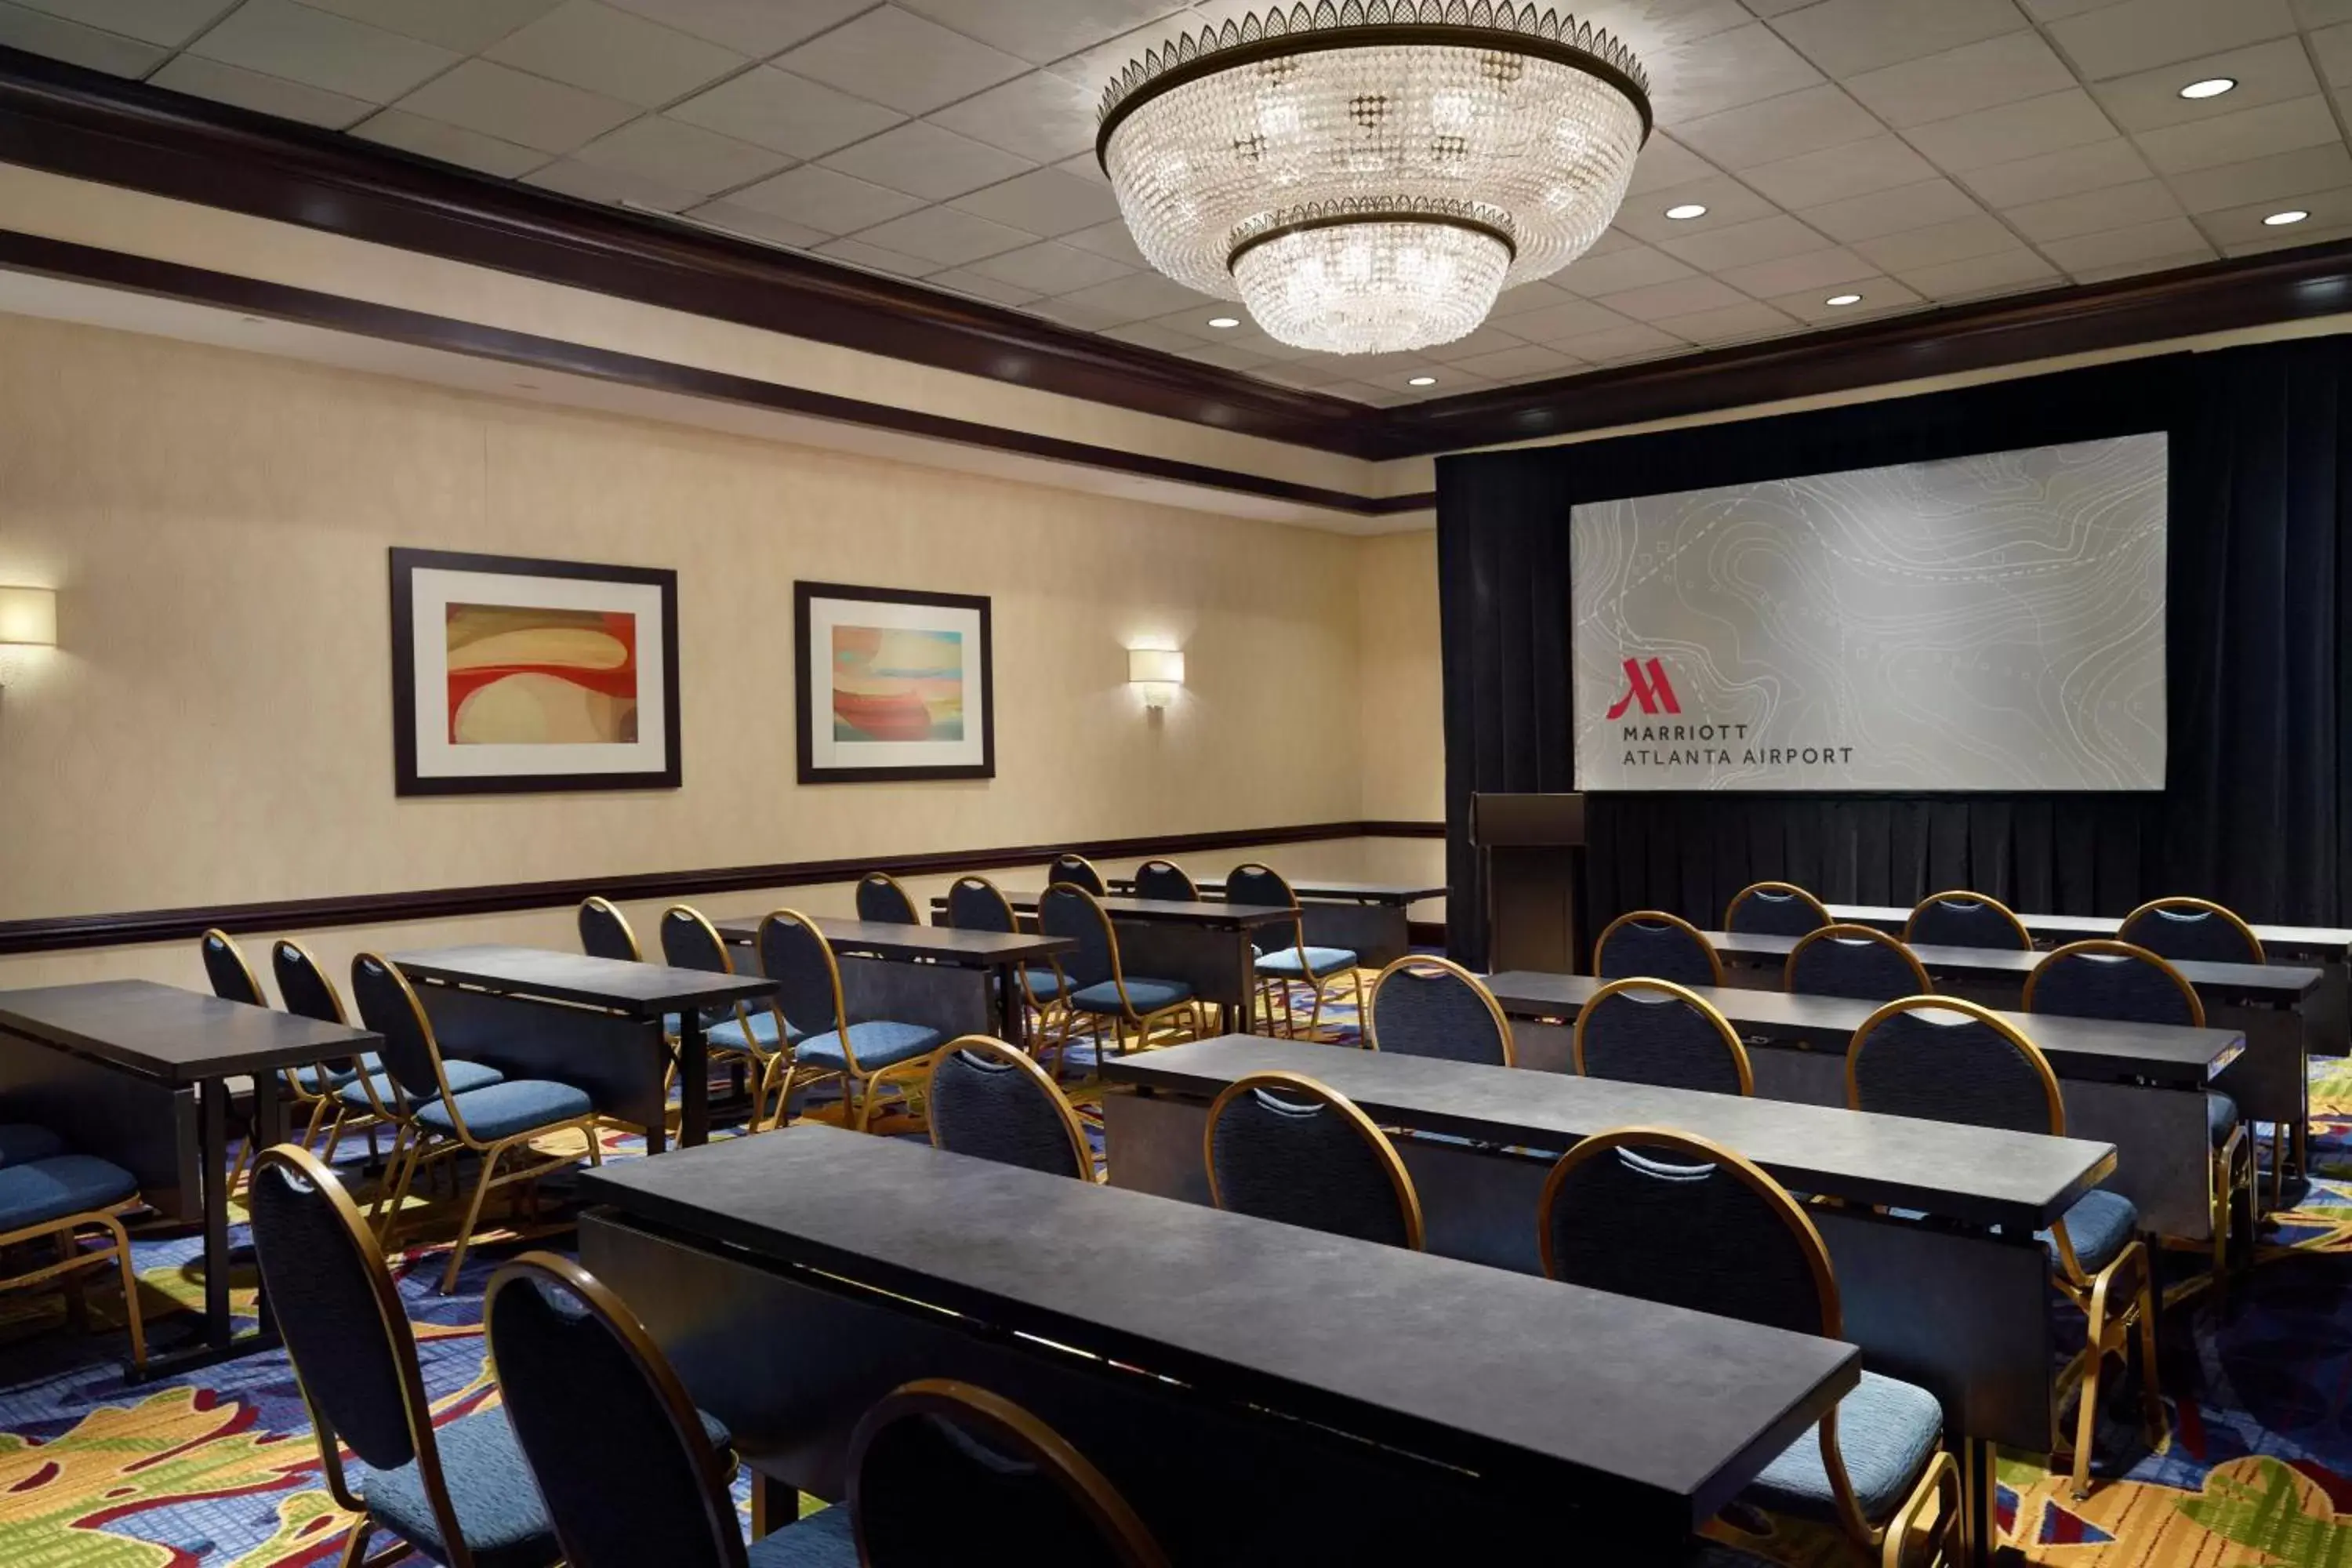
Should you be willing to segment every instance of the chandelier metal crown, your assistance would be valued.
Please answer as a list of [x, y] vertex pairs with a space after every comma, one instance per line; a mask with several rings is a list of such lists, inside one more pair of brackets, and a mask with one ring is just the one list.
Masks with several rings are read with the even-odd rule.
[[1159, 271], [1202, 293], [1241, 300], [1268, 335], [1297, 347], [1349, 353], [1414, 349], [1459, 339], [1486, 317], [1501, 289], [1553, 273], [1584, 252], [1612, 222], [1653, 121], [1646, 76], [1631, 52], [1606, 33], [1559, 13], [1501, 0], [1324, 0], [1253, 14], [1150, 51], [1110, 83], [1101, 105], [1097, 153], [1139, 247]]

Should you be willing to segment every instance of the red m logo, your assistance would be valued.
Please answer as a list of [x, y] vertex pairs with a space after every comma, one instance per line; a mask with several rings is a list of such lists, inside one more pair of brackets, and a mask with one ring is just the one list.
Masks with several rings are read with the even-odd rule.
[[1648, 660], [1645, 667], [1630, 657], [1622, 662], [1628, 689], [1606, 712], [1607, 721], [1617, 721], [1637, 700], [1644, 715], [1654, 715], [1662, 711], [1677, 716], [1681, 711], [1675, 690], [1660, 659], [1654, 658]]

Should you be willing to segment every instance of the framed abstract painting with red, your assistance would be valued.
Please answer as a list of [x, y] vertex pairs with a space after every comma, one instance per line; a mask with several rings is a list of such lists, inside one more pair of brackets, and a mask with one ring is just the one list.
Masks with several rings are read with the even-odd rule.
[[801, 784], [985, 778], [994, 776], [990, 600], [976, 596], [803, 582], [795, 584], [798, 710], [798, 777]]
[[677, 788], [680, 781], [676, 574], [673, 571], [396, 548], [391, 551], [395, 781], [403, 795], [625, 788]]

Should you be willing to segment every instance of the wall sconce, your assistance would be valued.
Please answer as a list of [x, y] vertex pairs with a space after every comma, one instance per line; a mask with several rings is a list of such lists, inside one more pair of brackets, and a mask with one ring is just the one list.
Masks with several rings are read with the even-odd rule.
[[56, 644], [56, 595], [52, 589], [28, 586], [0, 586], [0, 686], [5, 686], [14, 672], [15, 650], [24, 647], [53, 647]]
[[1161, 710], [1167, 707], [1184, 679], [1184, 656], [1181, 650], [1152, 648], [1129, 648], [1129, 684], [1139, 688], [1146, 710]]

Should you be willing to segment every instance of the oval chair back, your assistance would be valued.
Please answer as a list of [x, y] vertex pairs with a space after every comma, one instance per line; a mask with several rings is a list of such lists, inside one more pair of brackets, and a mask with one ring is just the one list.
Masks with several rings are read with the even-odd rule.
[[1831, 924], [1804, 936], [1790, 952], [1782, 971], [1785, 992], [1880, 1002], [1931, 993], [1935, 988], [1923, 964], [1900, 941], [1883, 931], [1862, 925]]
[[930, 1140], [937, 1148], [1054, 1174], [1093, 1180], [1092, 1149], [1075, 1110], [1045, 1071], [1029, 1056], [993, 1037], [973, 1035], [953, 1039], [933, 1060], [924, 1096], [929, 1113]]
[[1720, 1012], [1683, 986], [1665, 981], [1639, 978], [1612, 981], [1596, 990], [1578, 1014], [1573, 1031], [1573, 1060], [1580, 1076], [1745, 1097], [1753, 1091], [1752, 1066], [1741, 1040]]
[[226, 932], [216, 928], [205, 931], [200, 938], [200, 952], [207, 978], [216, 998], [256, 1006], [268, 1006], [267, 998], [237, 943]]
[[348, 1026], [349, 1016], [339, 993], [308, 950], [296, 940], [280, 938], [272, 946], [272, 969], [288, 1012], [325, 1023]]
[[1375, 977], [1362, 1023], [1366, 1047], [1396, 1054], [1508, 1067], [1515, 1065], [1514, 1039], [1509, 1023], [1496, 999], [1476, 974], [1450, 960], [1426, 955], [1407, 955], [1391, 963]]
[[1048, 869], [1048, 886], [1067, 885], [1078, 887], [1097, 898], [1107, 896], [1107, 883], [1089, 859], [1074, 852], [1064, 852], [1052, 861]]
[[[1227, 903], [1246, 907], [1288, 908], [1294, 911], [1290, 926], [1288, 947], [1303, 955], [1307, 946], [1298, 898], [1287, 880], [1271, 868], [1261, 863], [1246, 863], [1233, 868], [1224, 881], [1224, 894]], [[1283, 943], [1271, 933], [1279, 927], [1267, 927], [1257, 944], [1265, 951], [1280, 951]]]
[[808, 915], [788, 909], [778, 909], [763, 918], [758, 930], [757, 947], [763, 974], [776, 983], [775, 1003], [795, 1035], [802, 1037], [839, 1031], [847, 1050], [847, 1018], [837, 960], [827, 940]]
[[404, 1114], [407, 1103], [433, 1099], [447, 1092], [437, 1042], [424, 1006], [404, 974], [381, 955], [362, 952], [352, 959], [352, 986], [364, 1027], [381, 1036], [380, 1058], [403, 1103], [394, 1110]]
[[635, 1568], [656, 1563], [679, 1568], [745, 1568], [747, 1554], [727, 1474], [732, 1458], [709, 1437], [698, 1412], [667, 1359], [626, 1306], [577, 1264], [546, 1252], [530, 1252], [503, 1266], [490, 1280], [485, 1298], [485, 1331], [506, 1415], [534, 1478], [570, 1568]]
[[732, 955], [710, 921], [691, 905], [677, 904], [663, 910], [658, 928], [665, 963], [673, 968], [731, 974], [735, 973]]
[[2125, 942], [2101, 939], [2072, 943], [2049, 953], [2028, 977], [2023, 990], [2023, 1011], [2175, 1026], [2203, 1027], [2206, 1020], [2203, 1004], [2192, 985], [2165, 959], [2147, 950]]
[[642, 951], [627, 919], [616, 906], [600, 896], [591, 896], [582, 902], [577, 912], [577, 926], [583, 953], [590, 956], [623, 962], [642, 962]]
[[1720, 959], [1705, 936], [1686, 921], [1662, 910], [1637, 910], [1620, 916], [1604, 929], [1595, 946], [1594, 973], [1600, 979], [1648, 978], [1667, 980], [1688, 986], [1720, 987], [1724, 983]]
[[1767, 880], [1752, 884], [1734, 895], [1726, 909], [1723, 930], [1735, 933], [1801, 936], [1834, 922], [1826, 907], [1809, 890], [1790, 883]]
[[1420, 1249], [1423, 1239], [1423, 1214], [1414, 1187], [1393, 1144], [1349, 1098], [1305, 1075], [1283, 1070], [1245, 1075], [1226, 1087], [1211, 1105], [1203, 1137], [1211, 1200], [1221, 1209], [1373, 1242]]
[[856, 1521], [860, 1562], [868, 1568], [935, 1568], [936, 1564], [974, 1561], [973, 1542], [1018, 1542], [1020, 1561], [1065, 1568], [1167, 1568], [1168, 1560], [1129, 1505], [1095, 1467], [1036, 1416], [986, 1390], [946, 1380], [924, 1380], [902, 1385], [867, 1412], [852, 1433], [847, 1461], [849, 1507]]
[[1934, 894], [1919, 901], [1906, 921], [1902, 939], [1906, 944], [1964, 947], [2007, 951], [2032, 951], [2032, 935], [2007, 905], [1989, 896], [1964, 889]]
[[2063, 1137], [2065, 1128], [2064, 1108], [2055, 1074], [2037, 1047], [2000, 1016], [1972, 1002], [1948, 997], [1913, 997], [1889, 1003], [1867, 1017], [1853, 1037], [1846, 1061], [1847, 1104], [1853, 1110]]
[[1192, 878], [1181, 866], [1165, 859], [1150, 859], [1139, 866], [1133, 880], [1135, 897], [1143, 899], [1189, 902], [1200, 901], [1200, 891]]
[[1018, 931], [1017, 917], [1009, 900], [992, 880], [980, 876], [969, 875], [957, 879], [947, 893], [947, 911], [950, 923], [954, 929], [1010, 933]]
[[1076, 945], [1055, 960], [1074, 991], [1121, 978], [1116, 935], [1109, 918], [1093, 894], [1072, 883], [1058, 883], [1047, 888], [1038, 900], [1037, 924], [1042, 934], [1071, 939]]
[[2151, 900], [2127, 915], [2118, 930], [2118, 937], [2169, 961], [2265, 963], [2264, 948], [2253, 930], [2240, 917], [2223, 906], [2202, 899], [2179, 896]]
[[919, 925], [923, 922], [912, 899], [899, 882], [887, 872], [869, 872], [857, 884], [856, 891], [856, 909], [858, 921], [872, 923], [907, 925]]

